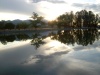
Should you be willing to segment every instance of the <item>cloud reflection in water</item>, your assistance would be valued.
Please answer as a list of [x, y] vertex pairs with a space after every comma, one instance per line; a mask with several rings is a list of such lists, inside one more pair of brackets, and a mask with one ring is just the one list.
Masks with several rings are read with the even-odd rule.
[[[78, 37], [77, 34], [80, 35], [75, 30], [75, 33], [74, 33], [71, 31], [66, 31], [65, 30], [66, 34], [61, 35], [63, 34], [61, 33], [55, 35], [59, 35], [60, 35], [64, 37], [64, 39], [58, 36], [57, 39], [52, 39], [51, 41], [51, 37], [45, 37], [45, 39], [41, 40], [47, 43], [41, 45], [39, 48], [35, 49], [35, 46], [28, 43], [22, 46], [15, 48], [8, 49], [5, 51], [1, 51], [0, 54], [0, 74], [3, 75], [68, 75], [100, 75], [100, 65], [99, 67], [100, 61], [100, 55], [99, 48], [100, 50], [99, 44], [100, 40], [96, 41], [98, 40], [95, 41], [95, 34], [91, 34], [93, 42], [92, 40], [92, 44], [93, 43], [91, 46], [89, 40], [85, 45], [87, 46], [82, 46], [83, 43], [84, 45], [84, 38], [83, 40]], [[59, 41], [59, 46], [55, 45], [49, 45], [49, 44], [54, 41]], [[73, 38], [73, 40], [70, 39], [70, 41], [67, 39], [72, 38], [70, 37], [74, 35], [67, 33], [69, 32], [75, 34], [76, 38]], [[66, 40], [64, 36], [66, 35], [67, 34], [70, 36], [66, 36], [67, 40]], [[82, 40], [82, 42], [78, 40], [79, 41], [75, 40], [78, 39]], [[61, 40], [65, 42], [60, 43], [61, 41]], [[85, 36], [83, 37], [87, 40]], [[54, 34], [55, 38], [57, 37], [55, 36]], [[96, 37], [98, 37], [97, 34]], [[77, 43], [74, 42], [77, 41]], [[79, 45], [77, 44], [78, 42], [79, 44]], [[90, 38], [89, 36], [88, 39]], [[73, 44], [74, 44], [74, 46], [72, 45]], [[68, 43], [70, 44], [67, 44]], [[72, 44], [71, 43], [72, 42]]]

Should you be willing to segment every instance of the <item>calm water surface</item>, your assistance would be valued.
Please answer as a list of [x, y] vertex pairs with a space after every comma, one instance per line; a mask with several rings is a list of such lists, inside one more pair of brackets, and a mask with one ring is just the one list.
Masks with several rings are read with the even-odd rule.
[[86, 29], [82, 30], [68, 30], [50, 31], [41, 32], [23, 33], [19, 33], [13, 34], [15, 33], [9, 34], [1, 34], [0, 37], [0, 75], [100, 75], [100, 34], [99, 30], [95, 29]]

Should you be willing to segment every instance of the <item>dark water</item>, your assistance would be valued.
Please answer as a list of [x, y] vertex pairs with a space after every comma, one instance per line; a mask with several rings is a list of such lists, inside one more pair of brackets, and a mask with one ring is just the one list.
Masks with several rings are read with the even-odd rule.
[[24, 33], [19, 33], [5, 34], [1, 34], [0, 37], [0, 75], [100, 75], [100, 34], [99, 30], [95, 29], [87, 29], [81, 30], [83, 29], [78, 30], [77, 29], [73, 30], [68, 30], [50, 31], [40, 32]]

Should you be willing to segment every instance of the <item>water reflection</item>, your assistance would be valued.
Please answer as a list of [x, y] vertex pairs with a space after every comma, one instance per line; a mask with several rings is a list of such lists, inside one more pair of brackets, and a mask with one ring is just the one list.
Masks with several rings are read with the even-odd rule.
[[43, 36], [38, 33], [34, 33], [32, 36], [31, 45], [34, 45], [36, 49], [40, 47], [40, 45], [42, 45], [46, 43], [42, 40], [46, 37], [41, 37]]
[[[83, 30], [79, 30], [75, 29], [77, 30], [64, 30], [52, 32], [48, 32], [48, 34], [46, 34], [46, 32], [42, 34], [42, 33], [23, 34], [22, 33], [18, 34], [13, 34], [7, 35], [9, 34], [1, 35], [0, 36], [0, 41], [2, 41], [2, 39], [6, 41], [6, 44], [9, 44], [9, 42], [19, 41], [20, 42], [22, 41], [27, 42], [26, 40], [30, 39], [29, 42], [31, 43], [26, 44], [23, 46], [22, 46], [15, 48], [12, 49], [10, 48], [5, 51], [2, 50], [0, 53], [0, 75], [100, 75], [100, 65], [99, 67], [100, 61], [100, 41], [95, 41], [100, 39], [99, 37], [99, 33], [96, 29], [94, 30], [89, 29]], [[13, 37], [13, 40], [7, 40], [8, 36], [11, 38]], [[80, 44], [77, 47], [75, 44], [77, 43], [78, 44]], [[74, 45], [76, 46], [70, 46], [70, 45]], [[38, 50], [35, 49], [37, 49], [38, 47]], [[3, 37], [4, 35], [4, 39]], [[11, 35], [12, 37], [10, 37]], [[94, 45], [91, 45], [92, 44]], [[35, 45], [35, 48], [34, 47]], [[86, 47], [83, 47], [84, 46]]]
[[31, 38], [28, 34], [19, 34], [15, 35], [16, 37], [16, 39], [14, 40], [25, 41]]
[[86, 46], [90, 44], [91, 46], [93, 44], [95, 40], [99, 40], [99, 33], [97, 29], [78, 29], [74, 30], [75, 29], [71, 30], [65, 30], [61, 31], [63, 30], [57, 32], [57, 34], [52, 33], [52, 35], [51, 39], [60, 41], [61, 42], [68, 45], [69, 44], [75, 45], [73, 44], [77, 43], [79, 45], [81, 45]]
[[15, 40], [15, 36], [13, 35], [3, 35], [1, 36], [0, 37], [0, 42], [5, 45], [6, 44], [8, 43], [6, 42], [13, 42]]
[[15, 40], [18, 41], [25, 41], [29, 39], [31, 40], [31, 45], [33, 45], [37, 48], [36, 49], [40, 47], [40, 45], [46, 44], [45, 43], [43, 40], [48, 37], [49, 37], [53, 40], [57, 40], [61, 42], [62, 43], [69, 45], [72, 44], [70, 45], [75, 45], [76, 44], [86, 46], [90, 44], [91, 45], [96, 41], [94, 40], [99, 40], [99, 36], [100, 34], [97, 29], [74, 29], [72, 30], [60, 30], [56, 32], [51, 32], [47, 34], [49, 35], [43, 35], [38, 32], [39, 33], [34, 33], [30, 34], [30, 35], [25, 33], [11, 34], [7, 35], [7, 34], [0, 35], [0, 42], [4, 45], [5, 45], [9, 42], [14, 42]]
[[6, 34], [0, 35], [0, 41], [3, 45], [7, 45], [9, 42], [20, 41], [18, 42], [23, 41], [31, 40], [30, 41], [32, 46], [33, 45], [36, 49], [40, 47], [40, 45], [42, 45], [46, 43], [42, 40], [44, 39], [48, 36], [42, 35], [38, 32], [37, 34], [37, 32], [35, 33], [28, 34], [24, 33], [10, 34]]
[[18, 34], [8, 34], [0, 35], [0, 42], [5, 45], [9, 42], [14, 42], [15, 40], [19, 41], [23, 41], [21, 40], [25, 41], [29, 39], [30, 39], [29, 35], [25, 34], [20, 34], [22, 33]]

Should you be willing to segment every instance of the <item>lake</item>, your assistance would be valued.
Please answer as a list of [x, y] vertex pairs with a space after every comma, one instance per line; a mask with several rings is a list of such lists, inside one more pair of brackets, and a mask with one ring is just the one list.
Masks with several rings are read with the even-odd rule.
[[43, 31], [29, 32], [23, 33], [25, 32], [14, 33], [10, 33], [0, 34], [0, 75], [100, 75], [100, 30], [96, 29], [66, 29], [68, 30], [63, 30]]

